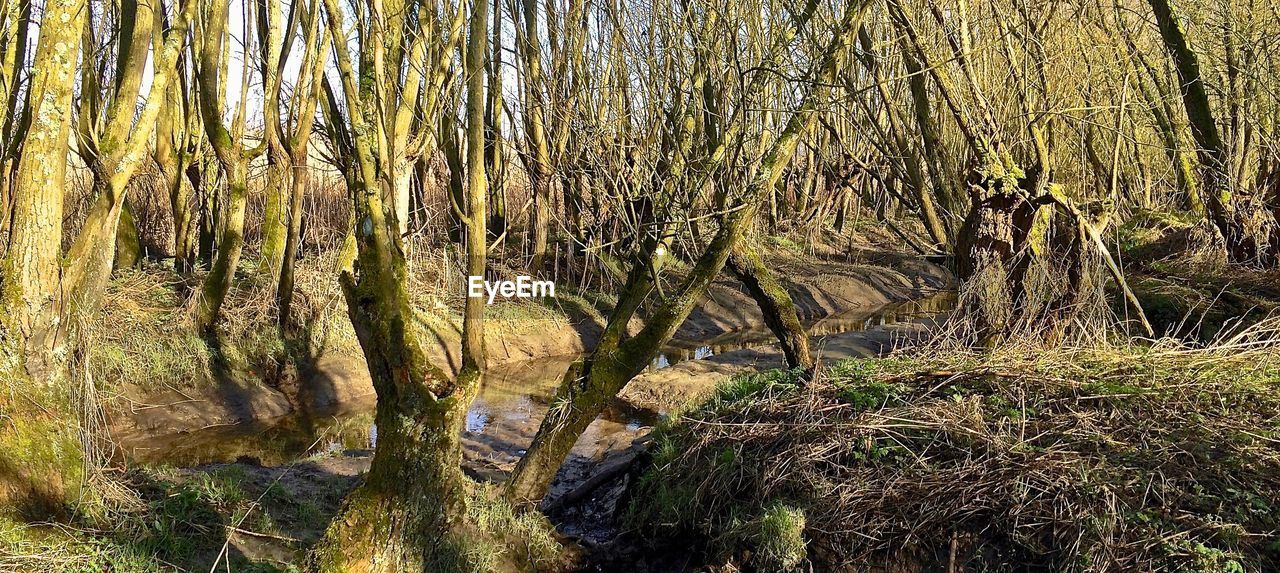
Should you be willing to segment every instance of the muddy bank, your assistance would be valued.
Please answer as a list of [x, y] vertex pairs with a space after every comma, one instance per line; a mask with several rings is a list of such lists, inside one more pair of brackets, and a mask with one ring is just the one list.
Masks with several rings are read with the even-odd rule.
[[[704, 399], [721, 383], [736, 375], [749, 370], [765, 370], [785, 367], [783, 356], [770, 340], [759, 340], [741, 345], [747, 347], [720, 352], [713, 343], [695, 348], [692, 352], [706, 352], [710, 354], [697, 360], [685, 360], [665, 368], [653, 369], [638, 376], [625, 387], [618, 397], [630, 409], [664, 415]], [[890, 305], [873, 313], [850, 312], [825, 319], [808, 326], [812, 348], [819, 363], [862, 357], [879, 356], [904, 343], [917, 340], [926, 333], [932, 317], [949, 309], [954, 305], [954, 294], [942, 292], [918, 300]]]
[[[322, 416], [336, 410], [365, 408], [375, 400], [372, 385], [359, 352], [349, 348], [315, 352], [294, 376], [277, 376], [269, 372], [231, 373], [206, 386], [188, 389], [169, 389], [157, 394], [138, 393], [126, 381], [123, 399], [112, 414], [113, 431], [120, 437], [201, 431], [224, 426], [267, 421], [298, 412]], [[803, 321], [882, 307], [888, 303], [916, 299], [951, 285], [952, 279], [946, 269], [917, 258], [882, 253], [854, 262], [826, 257], [802, 258], [786, 254], [770, 256], [769, 263], [785, 281]], [[555, 308], [492, 318], [486, 331], [490, 365], [518, 364], [553, 356], [573, 356], [591, 348], [599, 336], [604, 311], [576, 298], [556, 298]], [[721, 278], [676, 334], [677, 342], [693, 347], [715, 343], [740, 331], [762, 328], [764, 318], [743, 288], [727, 276]], [[666, 399], [654, 398], [682, 385], [682, 380], [699, 377], [695, 368], [732, 369], [754, 359], [742, 357], [691, 368], [690, 374], [668, 374], [651, 380], [659, 390], [636, 390], [628, 393], [636, 407], [664, 411]], [[451, 368], [457, 365], [458, 325], [423, 323], [438, 342], [432, 349], [441, 364]], [[547, 371], [547, 380], [558, 382], [558, 374]], [[648, 382], [631, 386], [648, 389]], [[686, 392], [679, 388], [676, 400]]]
[[[208, 475], [236, 475], [248, 493], [276, 487], [281, 493], [262, 506], [274, 518], [306, 512], [307, 521], [277, 519], [284, 536], [265, 536], [242, 530], [228, 531], [228, 546], [239, 555], [292, 564], [323, 534], [323, 526], [337, 511], [342, 499], [369, 469], [377, 437], [370, 409], [361, 411], [339, 411], [313, 418], [289, 417], [286, 424], [267, 425], [247, 424], [152, 438], [132, 449], [133, 460], [191, 467], [177, 471], [186, 480], [199, 480]], [[627, 387], [621, 403], [590, 425], [558, 473], [542, 506], [564, 541], [588, 552], [602, 552], [614, 559], [638, 559], [631, 547], [614, 548], [610, 544], [620, 533], [617, 515], [629, 503], [630, 487], [647, 458], [648, 436], [656, 419], [645, 415], [649, 411], [669, 411], [689, 400], [698, 400], [726, 378], [749, 369], [779, 367], [783, 361], [777, 349], [769, 345], [738, 349], [645, 372]], [[468, 475], [481, 482], [502, 482], [526, 448], [549, 404], [549, 395], [572, 359], [549, 358], [494, 368], [468, 416], [463, 435], [463, 466]], [[925, 320], [906, 321], [908, 311], [928, 312], [934, 307], [929, 303], [902, 308], [904, 322], [864, 325], [864, 329], [822, 334], [822, 323], [815, 324], [814, 346], [823, 361], [881, 354], [926, 332]], [[844, 322], [827, 328], [848, 328]], [[882, 313], [871, 320], [885, 320]]]

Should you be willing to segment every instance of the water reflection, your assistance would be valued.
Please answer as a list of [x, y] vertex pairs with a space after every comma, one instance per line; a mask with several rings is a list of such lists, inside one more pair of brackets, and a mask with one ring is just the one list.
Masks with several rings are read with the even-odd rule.
[[[118, 437], [121, 457], [134, 464], [162, 464], [183, 467], [212, 463], [250, 460], [266, 465], [276, 465], [312, 456], [351, 450], [370, 450], [377, 444], [377, 429], [374, 423], [373, 402], [315, 415], [291, 415], [266, 423], [242, 424], [212, 427], [197, 431], [165, 435], [126, 435]], [[462, 436], [464, 453], [469, 467], [479, 473], [506, 472], [524, 452], [536, 431], [565, 372], [578, 356], [541, 359], [493, 367], [483, 380], [481, 388], [466, 417]], [[655, 421], [643, 415], [610, 409], [588, 429], [573, 451], [579, 455], [595, 457], [607, 450], [629, 442], [637, 432]]]
[[[266, 423], [210, 427], [199, 431], [167, 435], [119, 436], [121, 456], [132, 463], [189, 466], [248, 458], [266, 465], [277, 465], [309, 456], [351, 450], [371, 450], [378, 440], [371, 401], [320, 414], [296, 414]], [[466, 417], [463, 434], [463, 449], [467, 467], [480, 474], [504, 474], [524, 454], [565, 372], [578, 356], [546, 358], [495, 366], [486, 374], [479, 392]], [[944, 294], [870, 311], [852, 312], [815, 321], [805, 326], [813, 338], [917, 319], [951, 309], [956, 302], [953, 294]], [[637, 434], [655, 421], [644, 414], [611, 408], [588, 428], [573, 450], [576, 455], [594, 458], [611, 449], [625, 448]], [[650, 369], [661, 369], [686, 360], [698, 360], [739, 349], [770, 346], [774, 337], [765, 328], [729, 333], [707, 341], [674, 341], [654, 361]]]
[[[947, 291], [919, 299], [870, 309], [857, 309], [805, 323], [806, 331], [816, 342], [825, 336], [865, 330], [875, 327], [914, 321], [949, 311], [955, 307], [956, 301], [955, 293]], [[777, 344], [773, 335], [767, 328], [762, 328], [734, 331], [706, 340], [690, 341], [672, 340], [662, 353], [652, 361], [649, 370], [657, 370], [689, 360], [699, 360], [737, 350], [769, 347]]]

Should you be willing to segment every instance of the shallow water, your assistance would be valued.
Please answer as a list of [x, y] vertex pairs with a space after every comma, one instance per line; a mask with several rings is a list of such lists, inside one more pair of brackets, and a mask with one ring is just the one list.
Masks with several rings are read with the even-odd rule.
[[[119, 454], [130, 463], [184, 467], [249, 459], [265, 465], [277, 465], [319, 454], [351, 450], [372, 450], [377, 441], [372, 402], [318, 414], [298, 413], [265, 423], [219, 426], [187, 433], [122, 437]], [[488, 372], [466, 419], [463, 438], [465, 465], [473, 474], [495, 477], [509, 472], [531, 441], [561, 379], [577, 355], [532, 360], [496, 366]], [[954, 305], [954, 295], [943, 294], [905, 303], [840, 314], [812, 322], [805, 326], [813, 338], [867, 329], [871, 327], [914, 320], [944, 312]], [[610, 451], [623, 449], [655, 422], [654, 415], [638, 412], [625, 412], [619, 407], [610, 409], [587, 429], [572, 454], [593, 460]], [[649, 368], [658, 369], [688, 360], [697, 360], [743, 348], [764, 348], [773, 345], [773, 335], [764, 327], [727, 333], [709, 340], [695, 341], [673, 340]]]
[[[879, 326], [908, 322], [939, 315], [952, 309], [956, 303], [955, 293], [943, 292], [919, 299], [887, 305], [871, 309], [856, 309], [805, 323], [805, 330], [816, 343], [822, 337], [865, 330]], [[689, 360], [699, 360], [725, 353], [750, 348], [766, 348], [776, 345], [774, 335], [766, 328], [760, 327], [729, 332], [707, 340], [693, 341], [672, 340], [651, 365], [651, 371]]]

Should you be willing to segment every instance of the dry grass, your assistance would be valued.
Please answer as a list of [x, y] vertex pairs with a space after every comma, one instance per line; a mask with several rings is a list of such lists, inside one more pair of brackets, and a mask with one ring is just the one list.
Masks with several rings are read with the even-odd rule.
[[654, 469], [644, 480], [633, 517], [648, 528], [666, 534], [696, 534], [722, 559], [737, 560], [760, 542], [750, 536], [772, 504], [785, 503], [803, 511], [807, 558], [821, 570], [914, 569], [920, 565], [968, 570], [1139, 571], [1266, 571], [1280, 564], [1280, 324], [1270, 320], [1233, 337], [1194, 349], [1168, 339], [1149, 346], [1098, 343], [1049, 351], [1035, 346], [1008, 345], [989, 353], [917, 350], [886, 360], [859, 360], [837, 364], [804, 389], [778, 374], [739, 379], [708, 404], [658, 433]]

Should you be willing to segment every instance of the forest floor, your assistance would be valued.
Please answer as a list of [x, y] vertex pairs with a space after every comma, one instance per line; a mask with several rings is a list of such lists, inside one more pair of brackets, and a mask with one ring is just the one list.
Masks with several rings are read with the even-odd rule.
[[[915, 257], [857, 248], [852, 258], [775, 243], [769, 261], [787, 279], [823, 360], [815, 381], [801, 385], [769, 348], [736, 346], [735, 333], [760, 327], [754, 304], [730, 281], [723, 280], [678, 336], [713, 355], [647, 371], [621, 395], [620, 406], [647, 413], [641, 427], [610, 431], [589, 455], [566, 465], [544, 508], [575, 568], [588, 571], [984, 570], [1022, 563], [1054, 570], [1266, 571], [1280, 566], [1280, 351], [1271, 311], [1280, 305], [1276, 273], [1224, 268], [1162, 255], [1168, 241], [1194, 241], [1186, 225], [1154, 214], [1120, 232], [1125, 269], [1157, 331], [1181, 336], [1154, 340], [1107, 337], [1092, 344], [1046, 348], [1013, 344], [983, 352], [952, 347], [924, 322], [821, 331], [824, 316], [922, 296], [948, 285], [949, 276]], [[368, 400], [371, 389], [331, 283], [320, 279], [328, 261], [309, 260], [303, 287], [306, 336], [284, 339], [272, 328], [251, 280], [242, 285], [218, 356], [182, 331], [183, 302], [162, 270], [124, 274], [114, 282], [97, 365], [118, 431], [146, 433], [170, 423], [190, 431]], [[235, 571], [292, 571], [368, 466], [372, 449], [353, 443], [281, 463], [252, 456], [189, 467], [147, 467], [111, 471], [120, 498], [97, 512], [113, 519], [49, 527], [0, 522], [0, 569], [88, 571], [207, 570], [211, 563], [226, 563]], [[597, 293], [565, 288], [554, 303], [495, 304], [489, 344], [497, 364], [537, 364], [540, 356], [583, 351], [610, 301]], [[417, 304], [445, 349], [456, 339], [457, 305], [427, 266], [416, 279], [426, 294]], [[479, 520], [513, 531], [529, 545], [547, 545], [545, 526], [515, 517], [498, 505], [478, 502]], [[510, 462], [470, 467], [480, 501]], [[301, 355], [310, 371], [282, 364]], [[926, 302], [907, 313], [942, 309]], [[231, 381], [240, 391], [209, 390]]]
[[1178, 216], [1155, 212], [1143, 212], [1134, 217], [1119, 232], [1119, 248], [1129, 282], [1139, 298], [1156, 334], [1203, 342], [1221, 338], [1280, 312], [1280, 270], [1266, 270], [1237, 267], [1225, 268], [1212, 253], [1213, 244], [1203, 229]]

